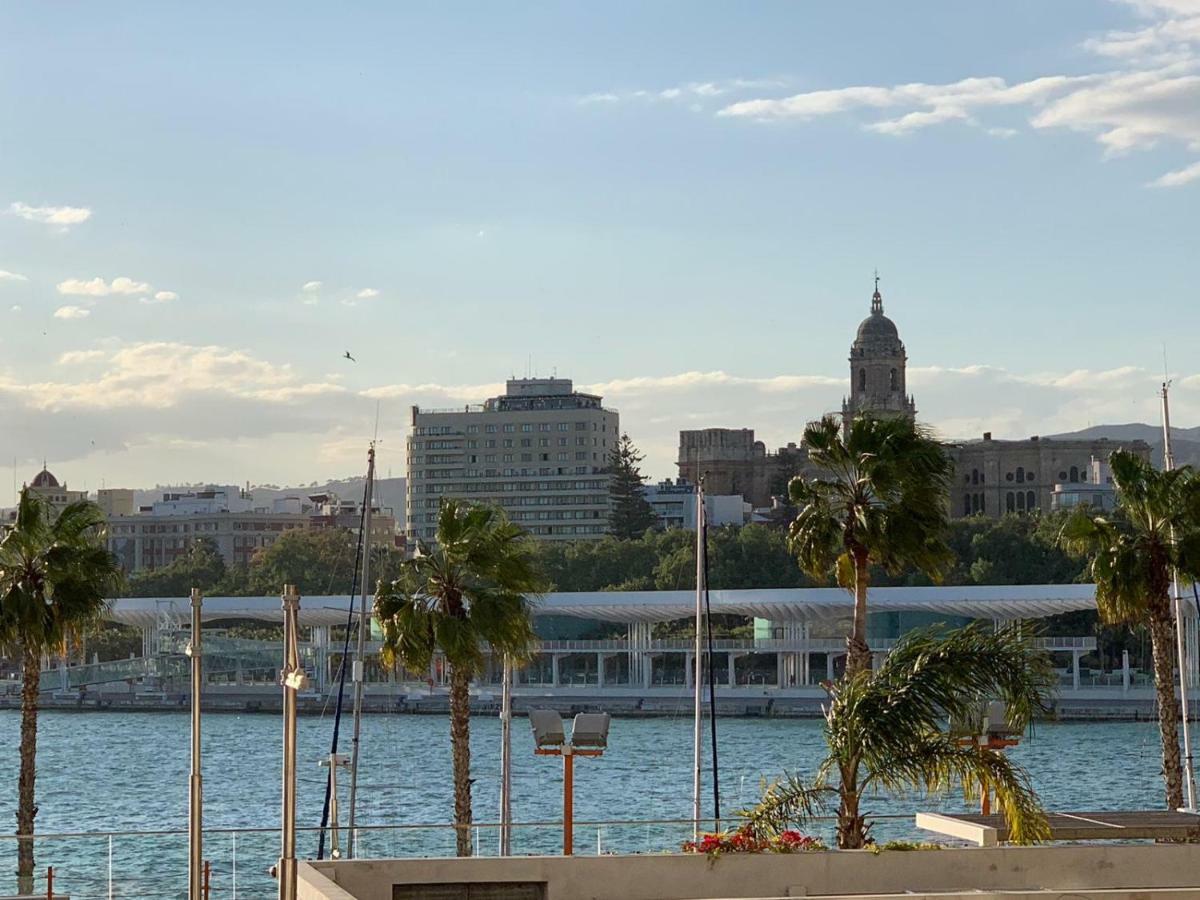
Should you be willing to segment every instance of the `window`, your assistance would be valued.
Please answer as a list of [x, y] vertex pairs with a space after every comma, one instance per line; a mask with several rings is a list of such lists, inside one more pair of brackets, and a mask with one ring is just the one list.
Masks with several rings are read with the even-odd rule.
[[865, 368], [859, 370], [858, 377], [858, 391], [866, 391], [867, 377]]
[[1069, 479], [1070, 483], [1077, 483], [1079, 480], [1079, 470], [1077, 466], [1071, 466], [1069, 472], [1070, 470]]
[[1023, 467], [1018, 466], [1016, 470], [1016, 483], [1023, 483], [1025, 480], [1025, 473]]
[[1029, 491], [1026, 495], [1026, 506], [1027, 510], [1032, 511], [1037, 508], [1036, 497], [1034, 491]]
[[978, 485], [980, 480], [979, 477], [979, 473], [977, 469], [973, 469], [971, 475], [971, 481], [973, 485]]
[[521, 428], [521, 432], [532, 432], [533, 428], [532, 423], [522, 423]]
[[477, 425], [468, 425], [466, 430], [468, 434], [477, 434], [479, 429]]
[[557, 424], [557, 431], [564, 432], [570, 430], [570, 423], [562, 422]]
[[1011, 513], [1015, 511], [1015, 495], [1012, 491], [1006, 493], [1006, 512]]
[[898, 390], [898, 374], [897, 369], [893, 368], [890, 371], [890, 390], [894, 391]]
[[1024, 512], [1026, 508], [1025, 498], [1025, 494], [1021, 492], [1017, 492], [1016, 497], [1017, 511]]
[[540, 423], [537, 429], [541, 432], [547, 432], [551, 430], [551, 423]]
[[496, 425], [492, 424], [487, 424], [489, 425], [485, 425], [485, 433], [496, 433]]
[[512, 433], [515, 429], [514, 423], [507, 423], [503, 425], [503, 431], [506, 433]]

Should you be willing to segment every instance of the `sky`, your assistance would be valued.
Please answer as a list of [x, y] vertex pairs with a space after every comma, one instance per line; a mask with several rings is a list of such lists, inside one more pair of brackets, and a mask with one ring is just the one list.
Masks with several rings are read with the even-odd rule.
[[[497, 394], [509, 375], [556, 373], [602, 395], [645, 454], [646, 475], [671, 476], [680, 428], [753, 427], [770, 448], [798, 438], [806, 421], [841, 406], [854, 327], [868, 312], [874, 270], [909, 353], [909, 383], [923, 418], [947, 438], [1044, 434], [1103, 423], [1157, 420], [1157, 383], [1170, 371], [1174, 423], [1200, 425], [1198, 262], [1200, 191], [1200, 0], [1067, 0], [995, 3], [642, 2], [428, 3], [5, 4], [0, 9], [0, 465], [27, 481], [43, 461], [74, 489], [193, 482], [296, 484], [360, 472], [377, 427], [381, 470], [400, 476], [409, 406], [455, 406]], [[0, 478], [0, 504], [12, 501], [10, 479]]]

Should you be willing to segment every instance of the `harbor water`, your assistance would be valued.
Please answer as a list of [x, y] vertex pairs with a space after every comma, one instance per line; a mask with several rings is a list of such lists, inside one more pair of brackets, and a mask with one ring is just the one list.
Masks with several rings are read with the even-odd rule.
[[[77, 713], [44, 711], [39, 720], [37, 832], [83, 834], [37, 842], [38, 872], [55, 865], [57, 886], [77, 900], [114, 897], [186, 897], [189, 719], [186, 713]], [[614, 719], [606, 755], [576, 764], [576, 821], [633, 823], [576, 826], [576, 852], [656, 852], [677, 848], [691, 827], [675, 821], [690, 815], [691, 719], [682, 707], [677, 718]], [[208, 715], [204, 721], [204, 857], [212, 861], [212, 897], [274, 897], [274, 885], [266, 873], [279, 847], [281, 720], [273, 715]], [[452, 804], [450, 747], [446, 717], [396, 714], [364, 718], [357, 823], [366, 826], [443, 826], [363, 830], [358, 844], [361, 856], [452, 855], [455, 837], [447, 827]], [[1154, 808], [1163, 804], [1155, 724], [1115, 723], [1040, 724], [1010, 753], [1028, 768], [1047, 807], [1072, 810]], [[787, 772], [810, 774], [823, 755], [821, 722], [812, 720], [719, 719], [721, 805], [726, 816], [753, 802], [765, 781]], [[517, 823], [546, 823], [515, 829], [513, 841], [516, 853], [561, 852], [561, 769], [558, 759], [535, 756], [527, 720], [516, 719], [513, 728], [513, 817]], [[472, 719], [474, 798], [478, 852], [495, 854], [498, 799], [499, 722], [491, 716]], [[329, 752], [332, 718], [304, 717], [299, 722], [299, 822], [303, 827], [319, 825], [326, 772], [318, 763]], [[917, 809], [964, 809], [963, 797], [894, 799], [872, 796], [866, 808], [880, 815], [876, 838], [917, 837], [910, 814]], [[19, 712], [2, 711], [0, 721], [0, 821], [15, 822]], [[0, 842], [0, 894], [14, 891], [16, 848], [10, 832]], [[299, 834], [298, 854], [315, 856], [316, 833]], [[808, 830], [831, 841], [832, 824], [820, 821]], [[706, 772], [705, 815], [712, 806]], [[345, 821], [345, 777], [342, 781], [342, 825]], [[350, 751], [346, 728], [341, 750]]]

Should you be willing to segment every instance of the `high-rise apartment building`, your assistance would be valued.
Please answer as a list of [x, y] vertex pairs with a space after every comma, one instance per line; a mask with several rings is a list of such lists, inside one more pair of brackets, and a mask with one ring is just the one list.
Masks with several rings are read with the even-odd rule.
[[608, 531], [609, 505], [609, 457], [619, 437], [619, 413], [603, 407], [601, 396], [575, 392], [570, 379], [550, 378], [509, 379], [504, 395], [486, 400], [482, 405], [440, 410], [412, 408], [411, 431], [407, 445], [407, 531], [410, 539], [434, 541], [438, 508], [443, 497], [455, 497], [496, 504], [505, 509], [510, 519], [541, 540], [574, 540], [600, 537]]

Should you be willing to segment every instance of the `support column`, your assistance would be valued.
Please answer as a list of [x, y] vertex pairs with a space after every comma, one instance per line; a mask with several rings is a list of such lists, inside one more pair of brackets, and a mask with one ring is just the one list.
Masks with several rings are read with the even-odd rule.
[[1122, 650], [1122, 687], [1124, 692], [1129, 692], [1131, 676], [1130, 667], [1130, 659], [1128, 650]]
[[727, 654], [727, 676], [728, 687], [732, 688], [736, 688], [736, 664], [737, 654], [731, 652]]
[[832, 682], [834, 678], [835, 656], [832, 652], [826, 653], [826, 680]]
[[556, 688], [560, 685], [559, 677], [559, 654], [551, 654], [551, 685]]
[[685, 655], [685, 663], [684, 667], [685, 675], [685, 685], [689, 691], [693, 688], [693, 662], [694, 654], [688, 651]]
[[650, 654], [645, 654], [643, 660], [642, 674], [643, 682], [644, 689], [650, 689], [653, 682], [654, 655]]
[[1073, 690], [1078, 691], [1080, 687], [1080, 652], [1072, 650], [1072, 674]]
[[597, 661], [597, 684], [598, 688], [603, 688], [605, 685], [605, 668], [606, 654], [602, 652], [598, 652], [596, 655]]
[[776, 688], [782, 688], [785, 684], [785, 654], [781, 651], [776, 651], [776, 663], [777, 675]]

